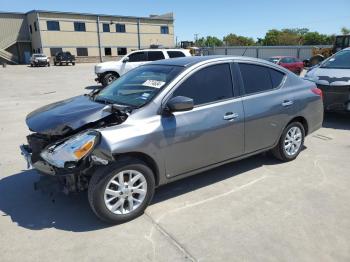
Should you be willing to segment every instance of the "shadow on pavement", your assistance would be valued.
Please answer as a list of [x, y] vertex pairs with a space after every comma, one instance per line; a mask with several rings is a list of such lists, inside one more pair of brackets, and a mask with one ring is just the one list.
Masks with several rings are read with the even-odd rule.
[[[38, 191], [34, 191], [33, 184], [39, 179], [39, 175], [33, 170], [29, 170], [0, 179], [0, 209], [4, 214], [4, 216], [10, 216], [11, 220], [22, 227], [33, 230], [39, 230], [47, 228], [55, 228], [61, 230], [77, 232], [82, 232], [98, 230], [110, 226], [100, 221], [92, 212], [89, 205], [86, 192], [74, 194], [67, 196], [63, 194], [57, 194], [53, 198]], [[264, 155], [259, 155], [237, 162], [225, 165], [214, 169], [161, 187], [157, 189], [152, 204], [167, 200], [171, 198], [224, 180], [256, 168], [263, 165], [275, 164], [280, 163], [272, 158]]]
[[32, 230], [39, 230], [47, 228], [56, 228], [62, 230], [77, 232], [82, 232], [96, 230], [109, 226], [100, 222], [90, 209], [88, 202], [86, 193], [76, 194], [68, 196], [61, 194], [57, 194], [54, 198], [40, 192], [34, 190], [33, 183], [39, 179], [39, 175], [33, 170], [29, 170], [0, 179], [0, 209], [6, 216], [10, 216], [11, 220], [20, 226]]
[[350, 113], [325, 113], [323, 127], [327, 128], [340, 129], [346, 130], [350, 130]]
[[264, 153], [245, 159], [235, 162], [227, 164], [205, 172], [183, 179], [161, 187], [157, 189], [154, 197], [152, 202], [155, 203], [161, 202], [180, 195], [211, 185], [244, 173], [257, 168], [264, 165], [275, 165], [283, 163], [274, 158], [268, 153]]

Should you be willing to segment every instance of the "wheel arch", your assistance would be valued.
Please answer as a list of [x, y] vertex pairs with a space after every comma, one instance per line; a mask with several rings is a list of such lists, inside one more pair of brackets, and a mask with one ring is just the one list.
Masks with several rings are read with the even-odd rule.
[[108, 71], [103, 72], [102, 75], [104, 76], [109, 73], [116, 75], [119, 79], [120, 75], [117, 71], [106, 70]]
[[309, 135], [308, 134], [309, 128], [308, 123], [305, 117], [301, 116], [296, 116], [298, 117], [295, 117], [288, 122], [286, 126], [288, 126], [290, 123], [295, 122], [299, 122], [303, 125], [305, 133], [305, 136]]
[[113, 156], [116, 161], [121, 160], [125, 160], [136, 159], [145, 162], [152, 171], [154, 175], [156, 187], [157, 186], [159, 185], [159, 168], [156, 162], [153, 158], [146, 154], [141, 152], [127, 152], [129, 153], [115, 154]]

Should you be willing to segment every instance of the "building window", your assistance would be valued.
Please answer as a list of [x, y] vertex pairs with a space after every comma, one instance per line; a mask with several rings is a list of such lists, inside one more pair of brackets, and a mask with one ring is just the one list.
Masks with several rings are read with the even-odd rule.
[[31, 24], [29, 27], [30, 33], [31, 35], [33, 33]]
[[169, 27], [167, 26], [161, 26], [161, 34], [169, 34]]
[[62, 48], [50, 48], [50, 55], [53, 56], [54, 56], [58, 53], [62, 52]]
[[104, 48], [105, 54], [105, 56], [111, 56], [112, 55], [112, 51], [111, 48]]
[[34, 30], [37, 31], [37, 24], [35, 20], [34, 25]]
[[86, 48], [77, 48], [77, 56], [88, 56], [88, 49]]
[[74, 22], [74, 29], [75, 31], [84, 32], [86, 31], [85, 23], [83, 22]]
[[117, 47], [117, 52], [118, 56], [125, 55], [127, 54], [127, 48], [123, 47], [119, 47], [118, 49]]
[[126, 29], [125, 24], [116, 24], [116, 32], [126, 32]]
[[103, 26], [103, 32], [110, 32], [110, 25], [108, 23], [104, 23]]
[[[60, 31], [60, 25], [58, 21], [47, 21], [47, 30], [52, 31]], [[34, 25], [35, 27], [35, 24]]]

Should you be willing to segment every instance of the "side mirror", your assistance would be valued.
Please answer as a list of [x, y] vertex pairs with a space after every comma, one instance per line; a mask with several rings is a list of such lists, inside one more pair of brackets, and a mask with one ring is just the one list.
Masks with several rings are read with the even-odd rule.
[[173, 112], [188, 111], [192, 110], [194, 106], [194, 102], [192, 98], [190, 98], [182, 96], [177, 96], [172, 98], [167, 102], [166, 107], [168, 112]]
[[125, 57], [122, 61], [124, 63], [128, 62], [129, 61], [129, 57]]

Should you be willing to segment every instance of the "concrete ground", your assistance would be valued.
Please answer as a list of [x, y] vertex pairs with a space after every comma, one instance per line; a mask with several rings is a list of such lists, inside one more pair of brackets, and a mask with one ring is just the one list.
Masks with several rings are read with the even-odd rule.
[[108, 226], [97, 220], [89, 208], [86, 194], [68, 196], [60, 195], [54, 199], [33, 190], [33, 182], [39, 178], [34, 171], [26, 170], [26, 165], [19, 152], [18, 146], [23, 143], [28, 132], [25, 123], [26, 114], [42, 105], [90, 91], [94, 86], [93, 64], [84, 64], [73, 67], [32, 68], [25, 66], [9, 66], [0, 70], [0, 261], [184, 261], [188, 260], [203, 261], [350, 261], [350, 116], [331, 114], [326, 116], [323, 128], [308, 137], [305, 143], [305, 148], [296, 161], [281, 164], [267, 155], [259, 155], [245, 160], [220, 167], [205, 173], [176, 182], [158, 189], [153, 202], [144, 215], [133, 221], [119, 226]]

